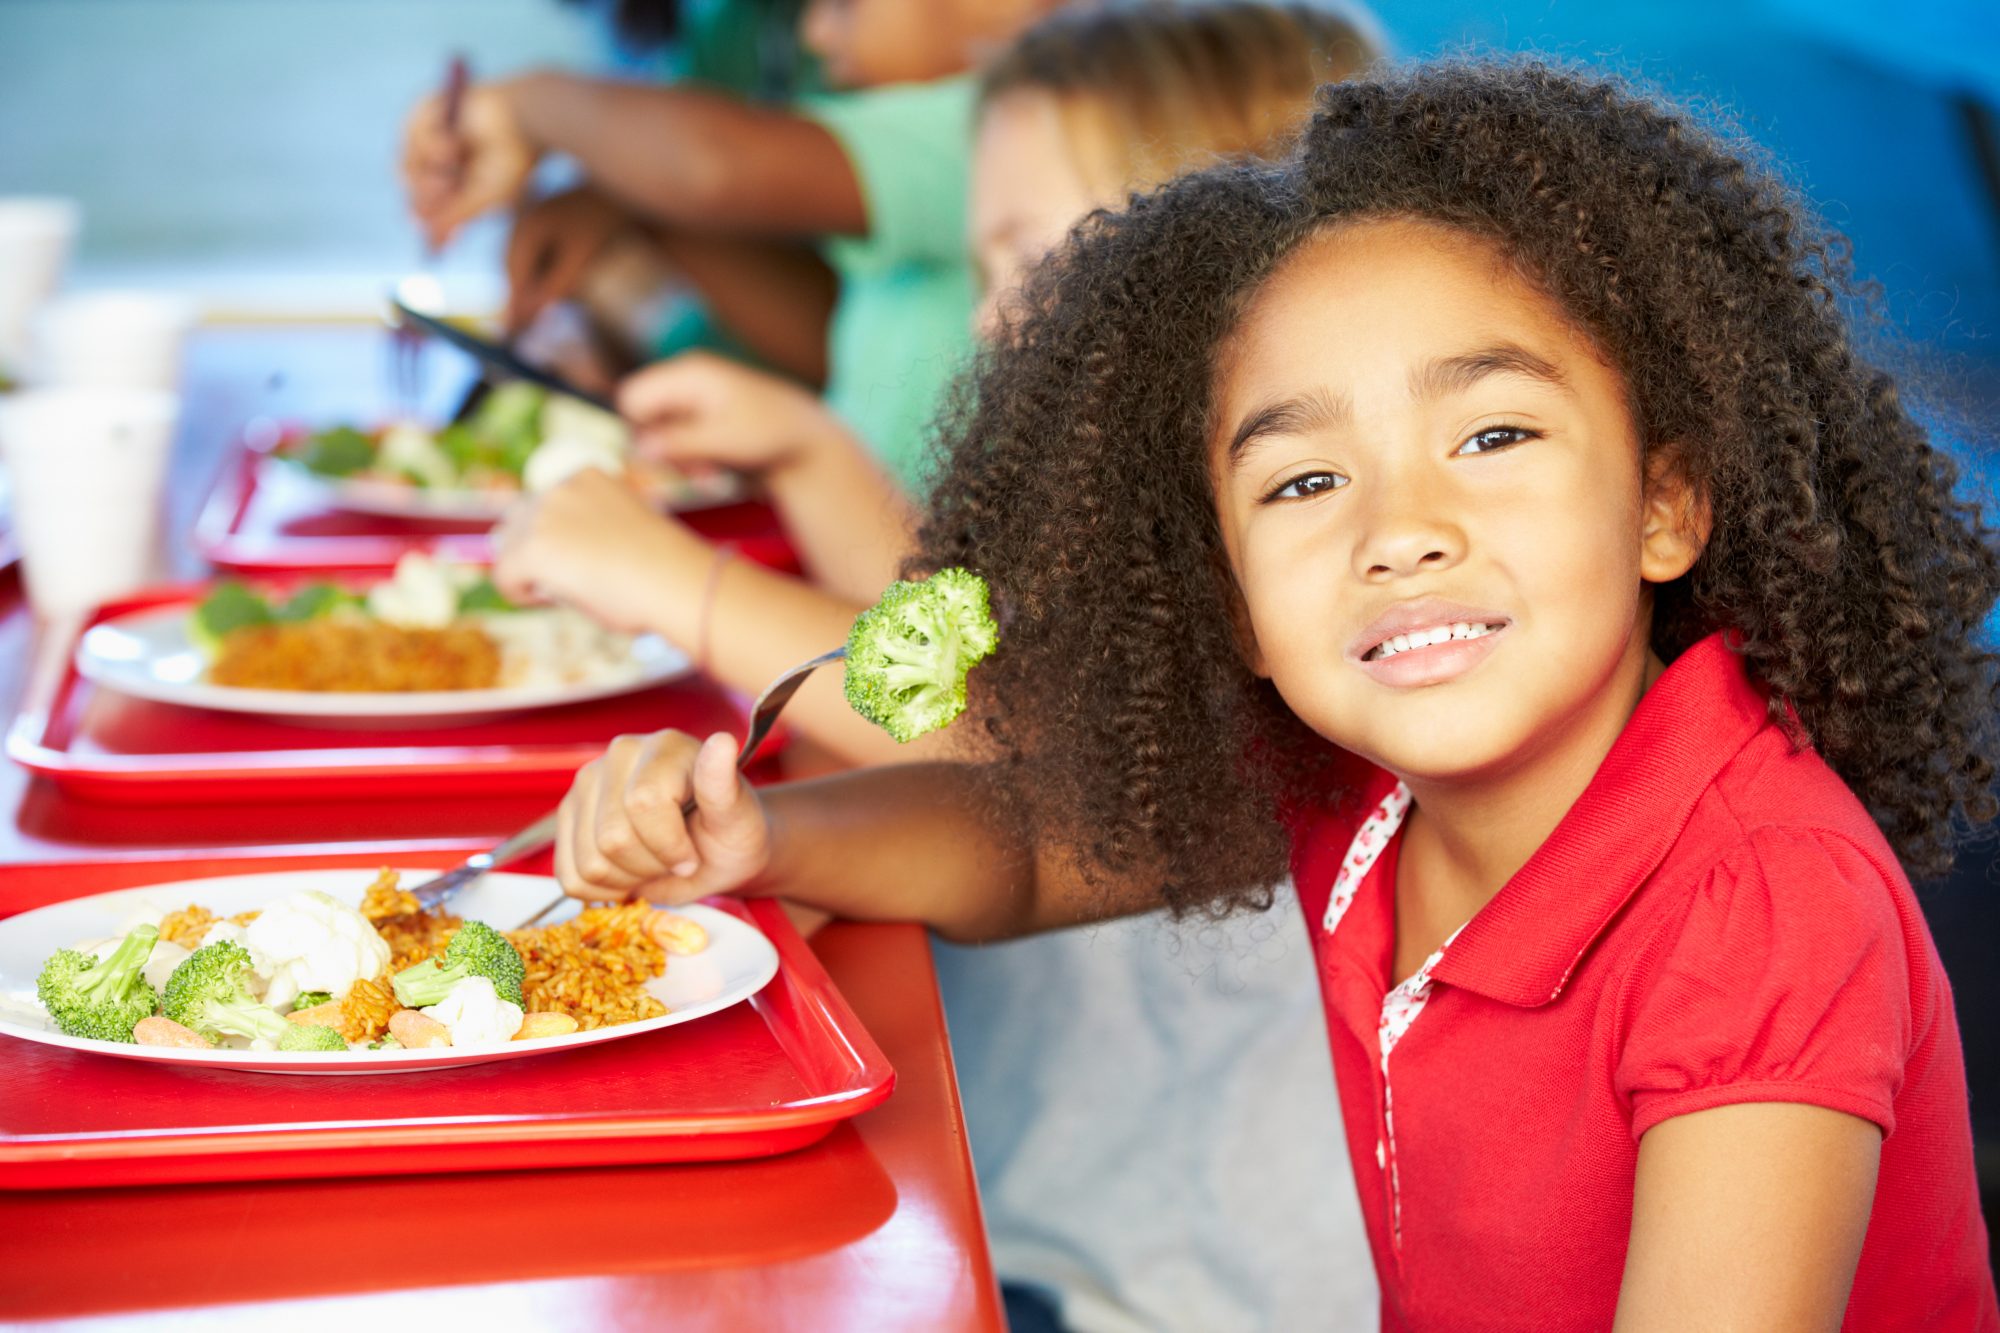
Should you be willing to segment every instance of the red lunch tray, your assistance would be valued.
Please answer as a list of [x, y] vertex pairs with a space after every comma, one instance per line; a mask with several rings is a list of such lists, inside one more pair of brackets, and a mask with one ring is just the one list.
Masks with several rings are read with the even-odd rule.
[[895, 1072], [775, 901], [716, 900], [711, 905], [751, 922], [771, 940], [780, 958], [776, 977], [750, 1001], [683, 1025], [563, 1053], [431, 1072], [347, 1077], [296, 1077], [142, 1063], [0, 1037], [0, 1189], [48, 1189], [311, 1177], [531, 1169], [762, 1157], [803, 1147], [890, 1096]]
[[[24, 769], [55, 782], [72, 795], [108, 802], [176, 805], [423, 796], [561, 796], [579, 767], [595, 758], [615, 734], [677, 728], [698, 735], [724, 730], [741, 735], [748, 718], [743, 701], [695, 675], [615, 697], [456, 726], [389, 730], [300, 726], [273, 719], [133, 699], [83, 680], [74, 669], [74, 638], [44, 644], [43, 657], [6, 739], [6, 754]], [[141, 593], [98, 610], [90, 624], [152, 608], [197, 600], [209, 585], [176, 585]], [[763, 753], [768, 758], [783, 738], [774, 732]]]
[[[420, 549], [450, 560], [484, 563], [491, 559], [487, 522], [398, 518], [352, 512], [329, 506], [326, 495], [297, 469], [272, 457], [274, 452], [303, 433], [303, 427], [270, 428], [252, 429], [230, 454], [193, 530], [193, 545], [206, 560], [225, 569], [260, 572], [375, 571], [391, 569], [404, 554]], [[796, 557], [771, 508], [760, 501], [747, 501], [682, 512], [678, 518], [708, 540], [734, 548], [748, 558], [787, 573], [800, 572]]]

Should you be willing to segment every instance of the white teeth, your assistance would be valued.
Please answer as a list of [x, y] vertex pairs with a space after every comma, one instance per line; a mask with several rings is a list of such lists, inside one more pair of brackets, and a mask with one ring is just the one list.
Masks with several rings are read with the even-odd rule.
[[1498, 626], [1473, 622], [1455, 622], [1408, 634], [1396, 635], [1380, 644], [1367, 656], [1366, 660], [1381, 660], [1400, 653], [1449, 641], [1476, 639], [1495, 632]]

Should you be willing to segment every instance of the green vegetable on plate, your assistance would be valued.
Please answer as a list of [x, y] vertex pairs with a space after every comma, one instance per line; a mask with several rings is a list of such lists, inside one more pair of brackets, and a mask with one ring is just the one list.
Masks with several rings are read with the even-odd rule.
[[287, 1052], [348, 1051], [348, 1044], [336, 1029], [318, 1024], [296, 1023], [286, 1022], [287, 1031], [278, 1039], [278, 1050]]
[[252, 957], [244, 946], [228, 940], [219, 940], [193, 951], [170, 975], [162, 996], [163, 1015], [218, 1044], [223, 1036], [237, 1036], [280, 1042], [293, 1025], [256, 999], [247, 986], [252, 973]]
[[297, 456], [300, 462], [313, 472], [328, 476], [343, 477], [364, 470], [374, 463], [377, 447], [369, 436], [350, 426], [342, 425], [318, 432], [310, 436], [304, 449]]
[[37, 995], [60, 1031], [69, 1036], [131, 1043], [134, 1025], [153, 1014], [160, 997], [141, 975], [158, 935], [157, 927], [141, 925], [126, 936], [110, 956], [100, 961], [92, 955], [69, 949], [58, 950], [45, 964], [37, 982]]
[[523, 1004], [522, 986], [525, 979], [525, 965], [512, 944], [498, 931], [483, 922], [467, 921], [460, 926], [445, 949], [442, 959], [427, 959], [393, 976], [392, 985], [397, 1000], [407, 1008], [419, 1009], [440, 1003], [460, 981], [480, 975], [491, 981], [499, 998], [517, 1006]]

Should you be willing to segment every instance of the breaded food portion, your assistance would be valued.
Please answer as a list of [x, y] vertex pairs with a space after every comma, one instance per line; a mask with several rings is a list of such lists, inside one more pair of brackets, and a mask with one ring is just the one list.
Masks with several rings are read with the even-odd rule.
[[500, 650], [489, 636], [472, 624], [440, 628], [405, 628], [371, 620], [328, 617], [298, 622], [262, 624], [237, 629], [226, 636], [208, 678], [214, 683], [233, 687], [328, 692], [396, 692], [483, 689], [498, 684], [501, 666]]

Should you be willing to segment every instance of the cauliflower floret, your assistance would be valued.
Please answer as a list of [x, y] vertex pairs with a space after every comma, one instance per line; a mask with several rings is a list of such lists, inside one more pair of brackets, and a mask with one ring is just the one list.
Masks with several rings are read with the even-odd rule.
[[624, 418], [564, 394], [551, 394], [543, 405], [540, 417], [540, 426], [544, 440], [571, 439], [607, 449], [621, 456], [630, 448], [631, 432]]
[[643, 673], [642, 663], [632, 654], [632, 636], [605, 628], [572, 608], [556, 607], [528, 609], [477, 616], [477, 622], [498, 647], [502, 658], [501, 680], [510, 687], [544, 686], [635, 680]]
[[406, 628], [443, 628], [451, 623], [458, 611], [459, 589], [452, 570], [420, 552], [412, 552], [400, 559], [391, 579], [378, 584], [369, 591], [367, 599], [369, 612], [384, 622]]
[[440, 1003], [419, 1010], [442, 1024], [449, 1030], [453, 1047], [505, 1044], [520, 1030], [524, 1017], [523, 1008], [499, 997], [491, 981], [484, 976], [471, 976], [457, 983]]
[[523, 471], [523, 483], [529, 492], [538, 493], [551, 489], [576, 474], [592, 467], [620, 478], [625, 474], [625, 451], [621, 444], [594, 437], [566, 435], [547, 439], [528, 455]]
[[414, 476], [422, 486], [433, 489], [451, 489], [456, 483], [456, 472], [450, 459], [439, 447], [430, 431], [411, 423], [399, 423], [384, 430], [377, 455], [377, 467], [379, 471]]
[[346, 995], [359, 979], [378, 977], [390, 962], [391, 950], [372, 924], [353, 909], [318, 891], [298, 891], [264, 909], [248, 928], [246, 942], [255, 959], [269, 960], [269, 983], [262, 1000], [271, 1007], [282, 1009], [304, 991], [327, 991], [337, 998]]

